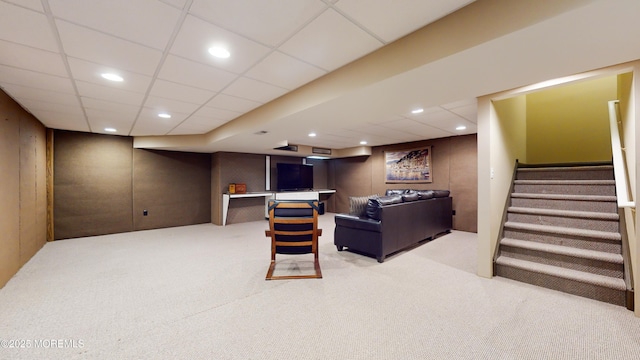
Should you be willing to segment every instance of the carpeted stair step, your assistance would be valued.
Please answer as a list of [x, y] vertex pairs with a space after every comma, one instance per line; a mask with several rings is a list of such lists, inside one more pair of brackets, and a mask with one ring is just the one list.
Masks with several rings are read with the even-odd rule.
[[565, 210], [574, 211], [584, 211], [618, 213], [616, 196], [592, 195], [574, 195], [552, 194], [518, 193], [511, 193], [511, 206], [518, 207]]
[[624, 280], [570, 269], [566, 269], [551, 265], [537, 263], [529, 261], [500, 256], [496, 261], [496, 275], [531, 284], [614, 304], [622, 306], [625, 306], [626, 286]]
[[537, 242], [555, 245], [568, 246], [590, 250], [616, 253], [620, 253], [621, 249], [621, 236], [619, 232], [612, 232], [555, 226], [541, 225], [508, 221], [504, 223], [503, 237]]
[[554, 226], [530, 224], [514, 222], [505, 222], [505, 228], [523, 230], [544, 233], [550, 233], [567, 236], [580, 237], [585, 237], [597, 239], [620, 241], [621, 237], [620, 233], [600, 231], [576, 228], [570, 228]]
[[614, 179], [612, 165], [601, 165], [597, 166], [577, 166], [555, 167], [521, 167], [517, 169], [516, 179], [521, 180], [536, 180], [540, 179], [551, 180], [579, 180], [583, 179], [596, 180], [609, 180]]
[[615, 180], [514, 180], [514, 192], [519, 193], [557, 194], [590, 195], [596, 195], [615, 196]]
[[507, 208], [507, 221], [544, 225], [570, 227], [585, 229], [613, 232], [619, 232], [619, 215], [616, 213], [609, 213], [585, 211], [578, 211], [521, 207], [512, 207]]
[[623, 255], [606, 252], [582, 249], [578, 248], [507, 238], [503, 238], [500, 243], [500, 256], [535, 262], [554, 266], [597, 274], [622, 279], [624, 275], [623, 260]]

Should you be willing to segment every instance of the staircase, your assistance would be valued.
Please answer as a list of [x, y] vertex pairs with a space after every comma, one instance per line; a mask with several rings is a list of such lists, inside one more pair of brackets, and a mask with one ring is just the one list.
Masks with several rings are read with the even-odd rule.
[[618, 305], [625, 306], [626, 292], [618, 211], [616, 201], [613, 167], [609, 164], [596, 166], [518, 167], [503, 229], [503, 237], [500, 241], [495, 266], [495, 275]]

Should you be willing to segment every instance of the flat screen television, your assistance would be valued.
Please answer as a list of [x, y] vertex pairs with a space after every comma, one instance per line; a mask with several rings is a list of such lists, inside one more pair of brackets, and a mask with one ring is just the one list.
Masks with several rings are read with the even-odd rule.
[[306, 164], [277, 163], [277, 185], [278, 191], [294, 191], [309, 190], [313, 189], [313, 165]]

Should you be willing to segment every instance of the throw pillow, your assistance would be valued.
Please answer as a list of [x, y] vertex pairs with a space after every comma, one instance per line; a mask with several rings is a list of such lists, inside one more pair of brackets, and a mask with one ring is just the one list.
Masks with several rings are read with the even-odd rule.
[[366, 207], [369, 199], [372, 198], [376, 198], [379, 196], [376, 194], [372, 195], [355, 197], [349, 197], [349, 214], [360, 217], [365, 215], [366, 211]]

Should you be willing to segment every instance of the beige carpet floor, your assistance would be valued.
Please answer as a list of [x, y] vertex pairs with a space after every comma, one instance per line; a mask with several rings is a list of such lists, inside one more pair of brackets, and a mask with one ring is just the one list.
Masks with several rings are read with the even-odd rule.
[[[536, 287], [502, 278], [487, 279], [476, 276], [477, 235], [458, 231], [390, 257], [383, 263], [348, 251], [338, 252], [333, 245], [333, 215], [321, 215], [320, 258], [324, 279], [264, 281], [270, 257], [270, 240], [264, 236], [267, 221], [219, 226], [208, 224], [59, 241], [47, 244], [0, 292], [0, 359], [454, 359], [640, 359], [640, 320], [625, 308]], [[305, 272], [311, 261], [303, 256], [282, 258], [277, 271], [289, 273]]]

